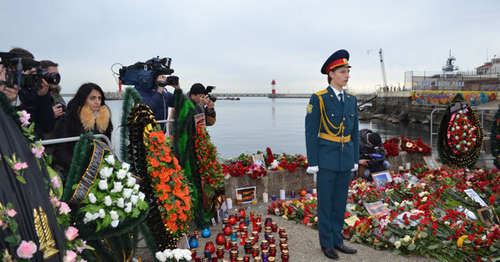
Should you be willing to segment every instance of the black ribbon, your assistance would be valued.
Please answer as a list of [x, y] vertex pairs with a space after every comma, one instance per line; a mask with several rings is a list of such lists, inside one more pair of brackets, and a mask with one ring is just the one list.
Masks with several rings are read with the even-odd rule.
[[69, 201], [68, 204], [72, 206], [75, 206], [81, 203], [86, 197], [95, 180], [103, 160], [104, 154], [106, 150], [111, 151], [107, 145], [107, 144], [93, 138], [94, 146], [92, 157], [90, 162], [72, 197]]

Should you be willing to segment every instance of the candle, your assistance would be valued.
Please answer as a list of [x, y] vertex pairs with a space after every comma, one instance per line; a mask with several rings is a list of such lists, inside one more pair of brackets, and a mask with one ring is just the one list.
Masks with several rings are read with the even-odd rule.
[[241, 194], [237, 194], [236, 197], [237, 200], [242, 200], [242, 195]]
[[266, 203], [268, 202], [268, 193], [264, 192], [263, 195], [263, 202]]
[[226, 202], [227, 200], [227, 208], [228, 210], [233, 208], [232, 199], [231, 198], [227, 198]]
[[410, 170], [411, 166], [411, 165], [409, 162], [405, 164], [406, 170]]
[[403, 169], [404, 171], [403, 166], [399, 166], [399, 171], [403, 171]]
[[280, 192], [280, 198], [281, 200], [285, 200], [286, 192], [284, 189], [281, 189]]
[[314, 192], [312, 193], [316, 195], [317, 193], [317, 189], [315, 187], [312, 192]]

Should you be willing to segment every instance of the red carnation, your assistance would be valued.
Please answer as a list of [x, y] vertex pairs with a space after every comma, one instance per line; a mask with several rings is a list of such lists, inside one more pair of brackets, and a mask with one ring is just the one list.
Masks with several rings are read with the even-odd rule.
[[491, 195], [489, 199], [490, 204], [493, 204], [495, 202], [496, 198], [496, 196], [495, 195]]

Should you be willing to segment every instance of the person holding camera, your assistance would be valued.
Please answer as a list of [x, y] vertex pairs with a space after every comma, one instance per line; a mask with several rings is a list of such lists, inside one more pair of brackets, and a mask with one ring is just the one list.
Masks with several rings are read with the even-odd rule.
[[[40, 68], [38, 67], [39, 62], [35, 61], [32, 53], [27, 50], [17, 47], [11, 49], [8, 53], [11, 57], [19, 60], [23, 67], [20, 87], [16, 81], [11, 81], [17, 77], [17, 70], [16, 66], [11, 64], [2, 66], [2, 77], [0, 85], [0, 91], [6, 95], [14, 105], [17, 101], [18, 96], [21, 103], [17, 108], [19, 110], [25, 110], [31, 115], [30, 122], [35, 122], [35, 133], [38, 138], [43, 138], [43, 133], [49, 132], [54, 128], [55, 122], [54, 113], [52, 109], [51, 100], [48, 90], [49, 87], [41, 84], [44, 78]], [[7, 75], [9, 75], [10, 80], [7, 80]], [[4, 62], [2, 58], [2, 63]]]
[[387, 170], [390, 168], [390, 163], [386, 159], [386, 153], [382, 145], [382, 141], [380, 135], [368, 129], [363, 129], [359, 131], [359, 150], [360, 154], [359, 161], [359, 165], [360, 167], [358, 172], [362, 172], [361, 176], [366, 179], [372, 181], [371, 173]]
[[216, 113], [214, 107], [216, 98], [209, 94], [214, 87], [206, 88], [200, 83], [194, 83], [191, 88], [187, 95], [188, 100], [194, 104], [196, 109], [199, 114], [204, 114], [205, 122], [207, 126], [211, 126], [215, 124], [216, 120]]
[[[136, 88], [142, 97], [142, 102], [150, 107], [154, 114], [156, 120], [167, 120], [169, 107], [174, 107], [174, 97], [173, 93], [170, 93], [166, 88], [167, 85], [174, 87], [175, 89], [179, 89], [180, 87], [177, 76], [168, 76], [161, 74], [157, 75], [153, 84], [153, 88]], [[167, 126], [162, 124], [162, 130]]]
[[[42, 85], [44, 88], [48, 87], [48, 93], [50, 94], [51, 98], [52, 109], [53, 111], [56, 123], [54, 126], [56, 126], [58, 121], [62, 115], [66, 114], [66, 103], [60, 94], [61, 89], [60, 85], [54, 83], [46, 80], [42, 78]], [[52, 61], [48, 60], [40, 60], [40, 66], [43, 70], [45, 72], [49, 74], [55, 74], [59, 75], [58, 64]], [[44, 133], [44, 139], [52, 139], [54, 135], [53, 134], [54, 130]]]

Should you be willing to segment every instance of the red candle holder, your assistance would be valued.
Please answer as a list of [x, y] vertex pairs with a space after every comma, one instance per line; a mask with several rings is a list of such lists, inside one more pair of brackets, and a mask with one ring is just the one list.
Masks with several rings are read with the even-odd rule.
[[210, 251], [212, 255], [215, 251], [215, 246], [212, 241], [207, 241], [205, 247], [204, 251], [205, 250], [210, 250]]

